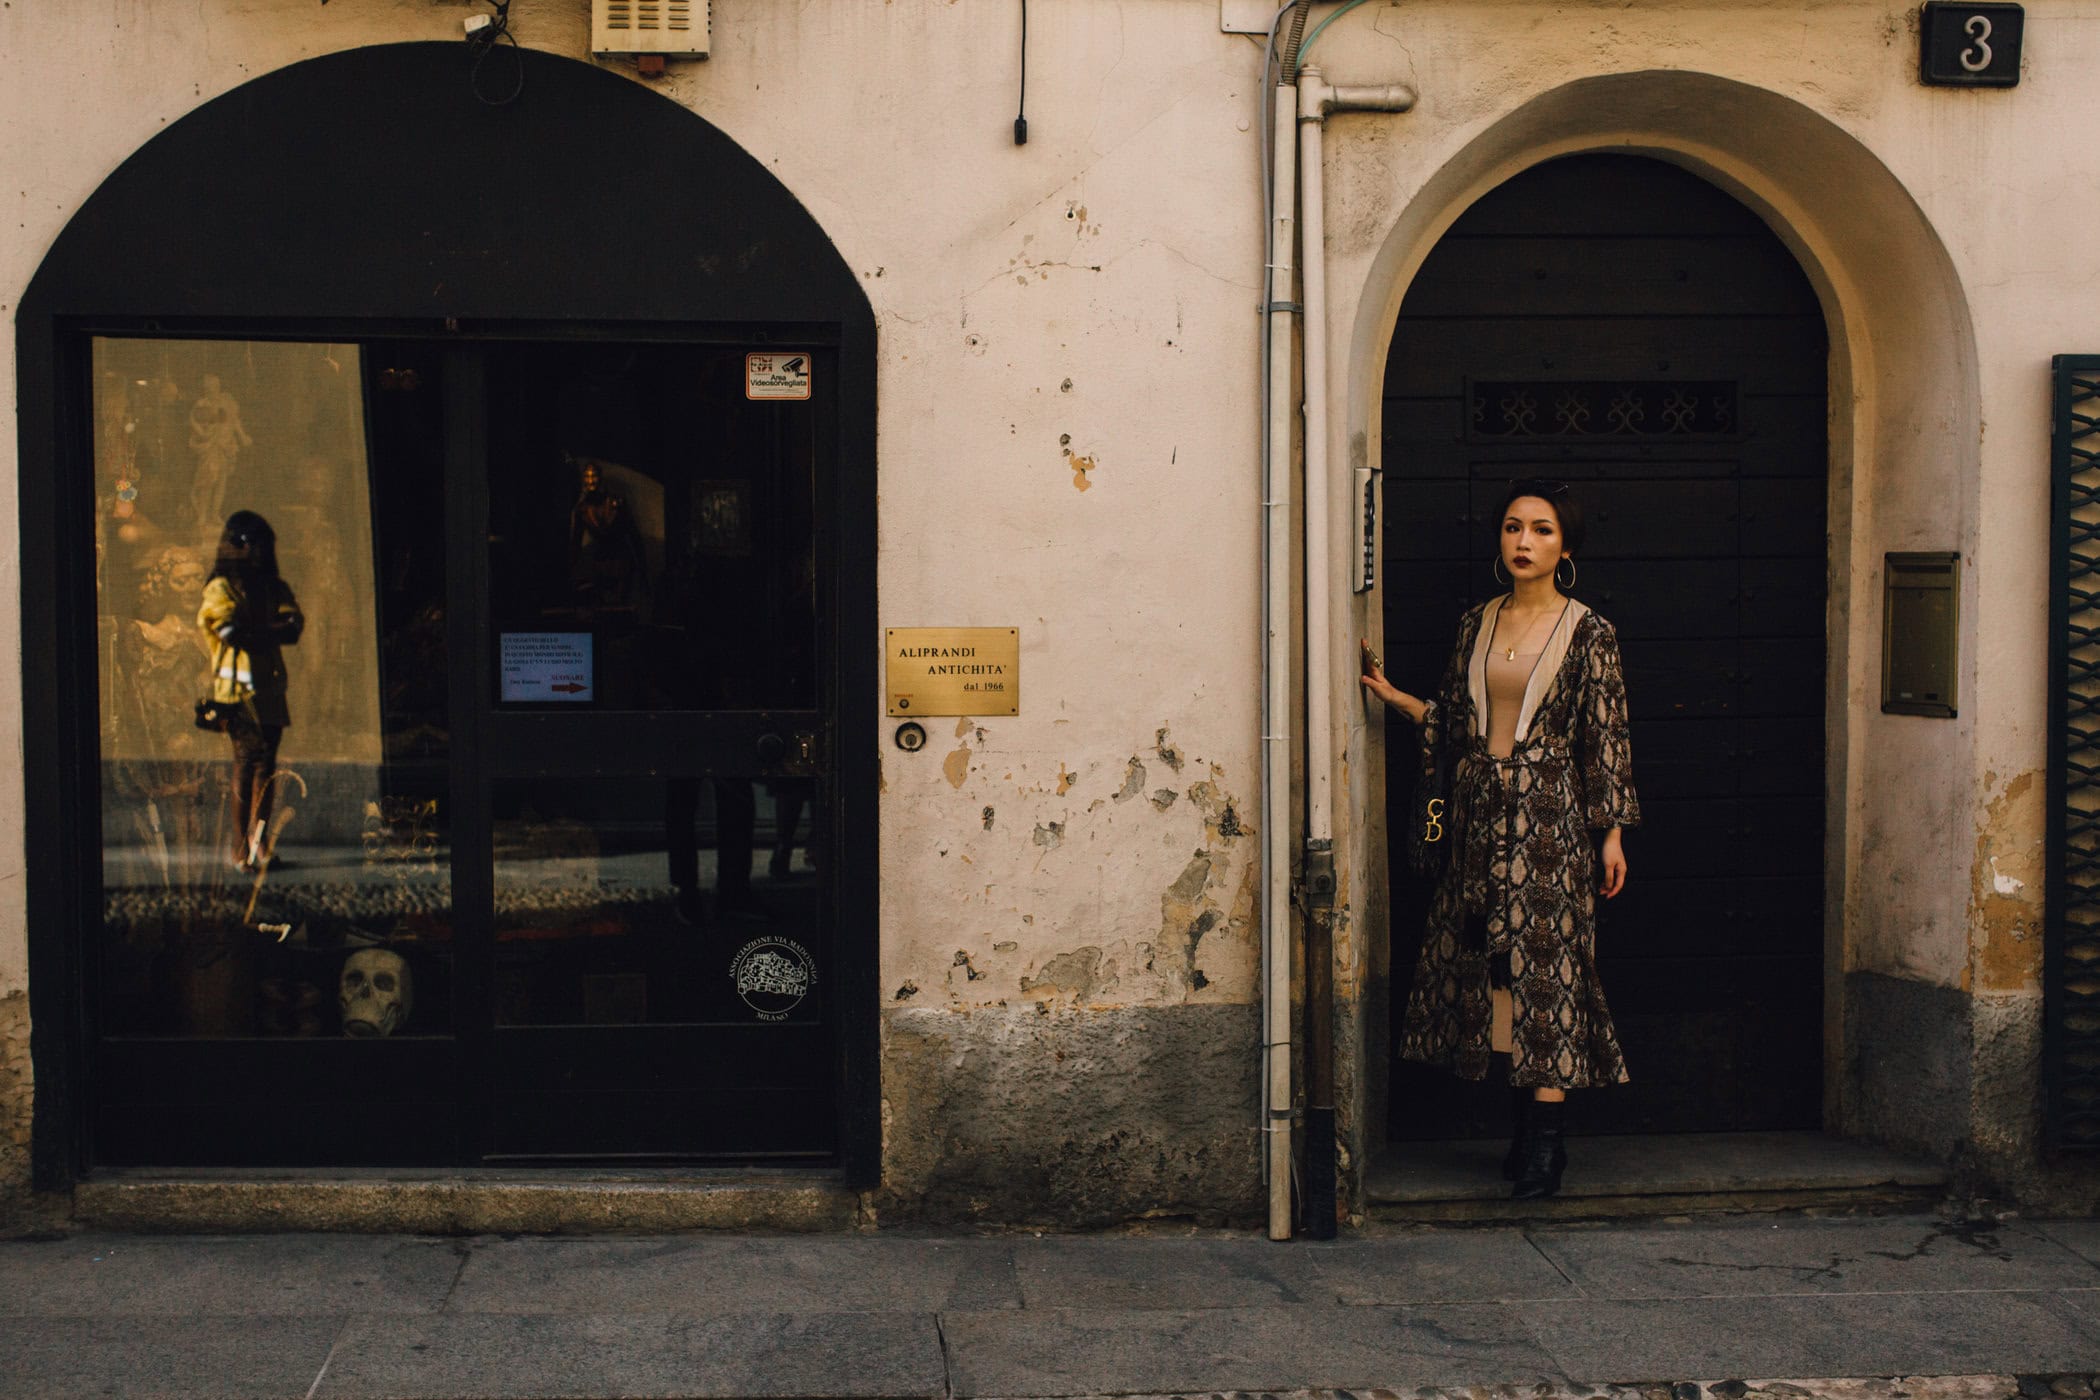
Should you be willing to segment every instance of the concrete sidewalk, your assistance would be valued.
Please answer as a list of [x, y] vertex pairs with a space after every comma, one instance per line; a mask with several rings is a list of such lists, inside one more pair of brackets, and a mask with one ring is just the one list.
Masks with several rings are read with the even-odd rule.
[[[1495, 1387], [1583, 1394], [1585, 1386], [1784, 1377], [1971, 1376], [1907, 1389], [1908, 1394], [2007, 1394], [2019, 1374], [2057, 1377], [2060, 1394], [2080, 1395], [2100, 1369], [2100, 1222], [1961, 1224], [1920, 1217], [1816, 1218], [1759, 1216], [1681, 1223], [1397, 1229], [1319, 1245], [1193, 1233], [1074, 1237], [901, 1235], [446, 1238], [294, 1235], [179, 1237], [100, 1233], [0, 1244], [0, 1396], [1034, 1396]], [[1722, 1384], [1709, 1393], [1741, 1400], [1743, 1387]], [[1886, 1384], [1849, 1393], [1903, 1395]]]

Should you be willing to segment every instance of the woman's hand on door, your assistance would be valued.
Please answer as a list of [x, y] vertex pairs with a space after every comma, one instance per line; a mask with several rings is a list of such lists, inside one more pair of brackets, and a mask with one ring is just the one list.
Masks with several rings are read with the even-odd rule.
[[1614, 825], [1605, 835], [1602, 845], [1601, 857], [1603, 868], [1603, 878], [1600, 890], [1606, 900], [1615, 897], [1625, 886], [1628, 870], [1627, 863], [1623, 852], [1621, 828]]
[[1385, 704], [1403, 713], [1410, 721], [1420, 724], [1426, 707], [1424, 701], [1395, 687], [1383, 674], [1379, 658], [1370, 649], [1368, 642], [1361, 642], [1360, 647], [1361, 668], [1360, 681], [1364, 688]]

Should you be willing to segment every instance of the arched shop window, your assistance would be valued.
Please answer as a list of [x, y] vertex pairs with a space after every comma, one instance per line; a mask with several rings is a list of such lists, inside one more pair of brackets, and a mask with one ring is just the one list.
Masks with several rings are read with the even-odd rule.
[[515, 103], [482, 103], [456, 46], [401, 44], [297, 64], [208, 104], [141, 149], [73, 219], [34, 281], [20, 312], [26, 645], [55, 663], [26, 701], [39, 1180], [48, 1187], [95, 1165], [455, 1164], [491, 1161], [771, 1161], [873, 1169], [873, 758], [870, 659], [841, 638], [872, 636], [873, 324], [859, 284], [800, 204], [725, 136], [673, 103], [595, 67], [532, 53]]

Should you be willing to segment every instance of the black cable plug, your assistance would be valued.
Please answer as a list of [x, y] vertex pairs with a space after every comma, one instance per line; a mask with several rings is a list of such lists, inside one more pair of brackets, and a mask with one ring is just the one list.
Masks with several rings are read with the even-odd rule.
[[1020, 0], [1020, 74], [1019, 97], [1014, 125], [1014, 145], [1019, 146], [1025, 145], [1028, 139], [1025, 105], [1027, 67], [1027, 0]]

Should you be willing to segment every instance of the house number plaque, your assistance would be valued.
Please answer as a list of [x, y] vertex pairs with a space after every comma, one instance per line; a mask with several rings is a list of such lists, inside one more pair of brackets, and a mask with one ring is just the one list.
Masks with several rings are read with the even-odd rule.
[[1977, 87], [2009, 87], [2018, 85], [2024, 24], [2023, 6], [2010, 3], [1955, 4], [1932, 0], [1924, 5], [1921, 14], [1921, 80], [1924, 84]]
[[1019, 648], [1017, 627], [981, 628], [891, 628], [886, 631], [886, 676], [887, 714], [893, 717], [1017, 715], [1019, 700]]

